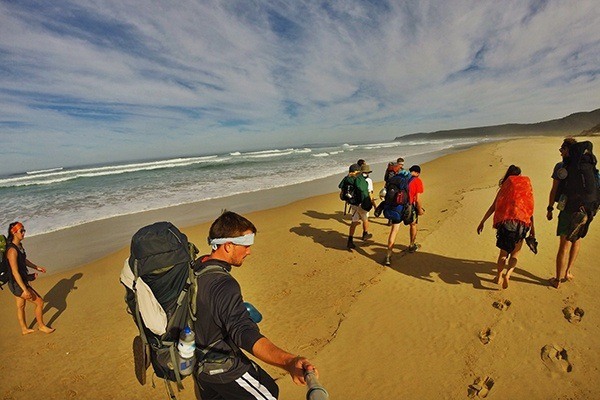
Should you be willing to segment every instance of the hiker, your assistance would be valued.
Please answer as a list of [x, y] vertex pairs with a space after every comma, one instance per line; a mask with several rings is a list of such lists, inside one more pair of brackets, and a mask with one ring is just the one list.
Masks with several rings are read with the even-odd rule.
[[[396, 162], [389, 162], [384, 175], [384, 187], [379, 193], [380, 198], [384, 199], [387, 191], [387, 185], [390, 179], [397, 175], [401, 175], [410, 178], [410, 173], [403, 168], [404, 164], [404, 159], [401, 157], [399, 157]], [[384, 209], [384, 200], [376, 208], [374, 212], [375, 217], [379, 217]], [[392, 225], [392, 220], [388, 218], [388, 225]]]
[[31, 268], [39, 272], [45, 273], [46, 269], [33, 263], [27, 259], [25, 250], [22, 244], [26, 231], [22, 223], [18, 222], [14, 222], [9, 225], [7, 238], [6, 261], [9, 263], [11, 274], [8, 284], [10, 290], [15, 297], [16, 303], [18, 321], [24, 335], [35, 332], [26, 325], [25, 309], [27, 300], [35, 304], [35, 316], [40, 331], [47, 333], [51, 333], [56, 330], [44, 324], [43, 319], [43, 310], [44, 300], [32, 287], [30, 282], [36, 278], [37, 274], [29, 274], [27, 267]]
[[387, 266], [391, 265], [391, 258], [396, 237], [400, 227], [401, 222], [409, 226], [410, 243], [406, 251], [413, 253], [419, 248], [415, 242], [416, 238], [417, 224], [418, 216], [424, 213], [420, 197], [423, 192], [423, 184], [419, 177], [420, 171], [420, 167], [416, 165], [411, 167], [410, 174], [400, 173], [389, 179], [387, 186], [386, 197], [384, 201], [384, 216], [390, 221], [391, 227], [387, 244], [387, 251], [384, 263]]
[[405, 171], [403, 167], [404, 165], [404, 160], [402, 157], [398, 157], [400, 158], [397, 158], [396, 162], [389, 162], [385, 172], [384, 175], [384, 182], [387, 183], [390, 178], [396, 175]]
[[[372, 171], [369, 165], [365, 163], [365, 164], [361, 165], [361, 172], [367, 183], [368, 187], [369, 196], [371, 200], [372, 207], [377, 207], [376, 200], [374, 196], [374, 187], [373, 182], [369, 175]], [[367, 218], [369, 216], [367, 211]], [[368, 231], [366, 228], [363, 230]]]
[[368, 212], [372, 206], [371, 199], [368, 188], [368, 184], [361, 172], [361, 167], [356, 164], [352, 164], [349, 168], [349, 172], [347, 176], [343, 178], [338, 186], [341, 190], [340, 197], [344, 200], [348, 201], [352, 217], [348, 236], [347, 247], [349, 250], [357, 248], [353, 241], [353, 236], [357, 227], [362, 221], [363, 227], [363, 231], [362, 240], [367, 240], [371, 238], [372, 234], [368, 232], [369, 225], [368, 216]]
[[196, 397], [202, 399], [274, 399], [278, 397], [279, 388], [271, 376], [258, 365], [247, 357], [240, 349], [244, 349], [258, 359], [287, 371], [296, 384], [305, 384], [304, 375], [306, 371], [317, 371], [307, 358], [282, 350], [261, 334], [257, 325], [252, 319], [243, 302], [240, 285], [230, 274], [232, 267], [240, 267], [247, 256], [251, 254], [251, 246], [254, 242], [256, 228], [249, 220], [233, 212], [225, 211], [210, 227], [208, 240], [212, 250], [210, 254], [201, 257], [197, 260], [196, 270], [200, 271], [204, 268], [216, 265], [222, 267], [223, 273], [208, 273], [197, 277], [197, 319], [194, 324], [195, 337], [197, 349], [210, 350], [199, 360], [198, 373], [194, 374]]
[[[587, 204], [583, 190], [575, 185], [572, 178], [582, 179], [577, 170], [583, 165], [580, 161], [582, 157], [582, 151], [574, 151], [587, 143], [585, 142], [578, 142], [573, 137], [565, 138], [559, 150], [563, 160], [555, 165], [552, 175], [553, 183], [550, 191], [547, 209], [547, 219], [552, 221], [555, 202], [559, 210], [557, 228], [557, 236], [559, 236], [559, 246], [556, 258], [556, 275], [551, 281], [552, 286], [559, 288], [561, 282], [570, 281], [574, 278], [572, 268], [577, 258], [581, 245], [581, 239], [586, 235], [598, 205], [597, 196], [594, 204]], [[591, 159], [586, 159], [587, 168], [597, 175], [596, 160], [591, 151], [591, 143], [588, 142], [590, 146], [590, 153]]]
[[[494, 213], [494, 220], [493, 227], [497, 230], [496, 235], [497, 239], [496, 245], [500, 250], [497, 260], [497, 274], [494, 280], [495, 284], [502, 284], [503, 290], [508, 288], [510, 277], [517, 265], [519, 255], [523, 242], [530, 229], [530, 238], [535, 238], [535, 233], [533, 217], [533, 209], [534, 201], [530, 178], [521, 175], [521, 170], [518, 166], [510, 165], [499, 183], [499, 189], [491, 205], [484, 215], [477, 228], [477, 233], [480, 234], [483, 230], [485, 221]], [[507, 272], [503, 275], [506, 266]]]
[[416, 251], [420, 248], [420, 245], [416, 243], [418, 217], [424, 214], [424, 210], [420, 196], [424, 190], [423, 182], [420, 178], [421, 169], [419, 165], [414, 165], [409, 168], [409, 171], [412, 177], [409, 182], [408, 190], [409, 192], [409, 204], [413, 205], [412, 209], [413, 215], [409, 230], [410, 242], [408, 249], [408, 252], [412, 253]]

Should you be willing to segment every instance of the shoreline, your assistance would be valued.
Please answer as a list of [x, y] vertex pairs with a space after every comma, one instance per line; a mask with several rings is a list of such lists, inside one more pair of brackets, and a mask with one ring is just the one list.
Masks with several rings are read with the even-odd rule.
[[[107, 218], [28, 237], [24, 243], [30, 259], [48, 268], [47, 276], [66, 271], [95, 261], [130, 245], [131, 238], [136, 231], [144, 226], [159, 221], [168, 221], [181, 228], [185, 228], [214, 220], [224, 208], [241, 214], [272, 209], [312, 197], [335, 192], [338, 184], [344, 175], [340, 174], [292, 185], [233, 195], [221, 198], [206, 200]], [[417, 155], [406, 160], [407, 165], [422, 164], [445, 155], [463, 151], [477, 145], [471, 144]], [[382, 187], [382, 179], [387, 163], [370, 164], [373, 171], [371, 175], [375, 188]], [[308, 173], [311, 171], [299, 171], [299, 173]]]

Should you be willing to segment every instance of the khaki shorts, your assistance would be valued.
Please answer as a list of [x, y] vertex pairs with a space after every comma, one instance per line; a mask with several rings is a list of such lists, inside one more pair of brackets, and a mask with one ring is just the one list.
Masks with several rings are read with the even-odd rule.
[[369, 213], [363, 209], [359, 206], [355, 205], [350, 205], [350, 209], [352, 214], [352, 222], [356, 222], [360, 220], [364, 222], [368, 220]]

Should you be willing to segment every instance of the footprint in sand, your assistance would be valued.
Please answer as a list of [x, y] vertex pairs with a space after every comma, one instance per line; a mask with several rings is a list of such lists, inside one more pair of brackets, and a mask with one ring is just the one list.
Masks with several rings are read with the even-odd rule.
[[572, 364], [568, 360], [567, 350], [557, 345], [545, 345], [541, 350], [541, 358], [544, 363], [551, 371], [560, 372], [572, 372]]
[[480, 331], [479, 336], [480, 341], [484, 344], [484, 345], [489, 343], [494, 338], [495, 334], [495, 333], [491, 328], [487, 327]]
[[476, 378], [473, 384], [469, 385], [468, 392], [468, 396], [471, 398], [479, 397], [480, 398], [486, 398], [491, 390], [495, 383], [491, 377], [487, 376], [484, 378], [480, 377]]
[[584, 310], [578, 307], [575, 308], [571, 306], [566, 306], [562, 311], [564, 315], [565, 319], [566, 319], [571, 323], [575, 324], [579, 323], [582, 319], [584, 315]]
[[494, 308], [496, 308], [502, 311], [503, 311], [507, 310], [510, 306], [512, 304], [510, 300], [504, 300], [502, 301], [496, 301], [492, 304]]

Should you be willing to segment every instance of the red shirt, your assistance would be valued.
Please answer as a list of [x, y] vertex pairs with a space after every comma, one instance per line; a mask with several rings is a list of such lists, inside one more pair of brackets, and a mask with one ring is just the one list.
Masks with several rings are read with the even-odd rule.
[[413, 177], [410, 181], [408, 187], [409, 201], [410, 203], [414, 203], [416, 202], [417, 194], [423, 193], [424, 190], [423, 183], [419, 177]]

